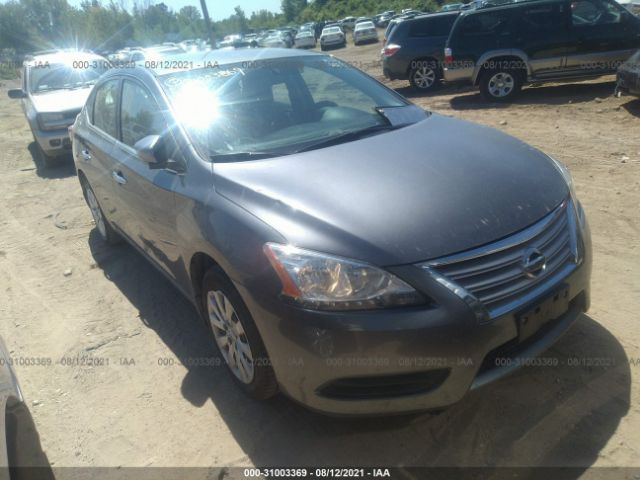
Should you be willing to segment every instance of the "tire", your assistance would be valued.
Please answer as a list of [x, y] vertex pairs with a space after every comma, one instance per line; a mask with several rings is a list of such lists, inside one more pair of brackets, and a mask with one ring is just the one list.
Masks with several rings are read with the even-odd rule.
[[235, 382], [251, 397], [261, 400], [274, 396], [278, 391], [275, 375], [265, 348], [251, 315], [239, 294], [231, 282], [218, 267], [214, 267], [205, 274], [202, 287], [202, 312], [213, 339]]
[[411, 69], [409, 76], [409, 80], [412, 87], [419, 92], [430, 92], [435, 90], [440, 86], [440, 82], [442, 78], [442, 73], [435, 61], [418, 60], [415, 67]]
[[109, 245], [116, 245], [122, 241], [121, 237], [115, 230], [104, 214], [104, 213], [99, 204], [96, 196], [88, 182], [84, 177], [82, 177], [81, 184], [85, 200], [91, 212], [97, 231], [104, 242]]
[[502, 103], [512, 101], [521, 91], [524, 81], [525, 76], [521, 70], [496, 68], [497, 69], [488, 69], [483, 72], [480, 81], [480, 92], [484, 99], [489, 101]]
[[321, 51], [326, 51], [326, 47], [325, 46], [321, 44]]

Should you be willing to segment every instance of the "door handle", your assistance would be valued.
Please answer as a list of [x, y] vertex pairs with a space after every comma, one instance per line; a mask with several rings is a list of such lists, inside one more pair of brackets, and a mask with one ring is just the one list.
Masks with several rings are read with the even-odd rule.
[[88, 149], [85, 148], [81, 150], [81, 153], [83, 160], [88, 161], [90, 161], [92, 158], [91, 154]]
[[127, 183], [127, 181], [120, 171], [113, 171], [112, 173], [112, 177], [118, 184], [123, 185]]

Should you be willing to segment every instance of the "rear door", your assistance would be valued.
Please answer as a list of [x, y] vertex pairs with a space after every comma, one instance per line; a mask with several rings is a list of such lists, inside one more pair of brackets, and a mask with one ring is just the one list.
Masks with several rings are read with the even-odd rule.
[[[114, 194], [111, 178], [111, 173], [116, 163], [113, 157], [113, 149], [118, 137], [118, 109], [121, 79], [114, 79], [98, 85], [88, 100], [91, 104], [87, 106], [85, 121], [86, 128], [76, 132], [75, 138], [79, 145], [79, 162], [97, 198], [102, 209], [111, 221], [115, 210]], [[118, 227], [121, 226], [115, 222]]]
[[569, 37], [569, 22], [568, 7], [566, 3], [554, 3], [528, 6], [524, 5], [518, 15], [514, 16], [515, 27], [513, 31], [514, 39], [514, 47], [525, 52], [528, 58], [532, 77], [542, 78], [557, 74], [563, 67], [568, 49]]
[[182, 181], [182, 175], [176, 171], [165, 168], [152, 168], [146, 163], [140, 160], [134, 147], [138, 141], [150, 135], [161, 135], [167, 141], [167, 151], [171, 151], [173, 156], [179, 155], [167, 122], [166, 110], [146, 86], [134, 79], [123, 79], [121, 98], [121, 112], [120, 116], [121, 140], [113, 148], [118, 161], [111, 172], [113, 185], [117, 192], [117, 212], [115, 216], [129, 238], [153, 260], [162, 269], [174, 279], [180, 267], [176, 228], [176, 208], [173, 190], [178, 183]]
[[567, 65], [570, 70], [578, 74], [591, 75], [599, 75], [614, 72], [620, 64], [629, 57], [638, 46], [640, 41], [638, 22], [625, 10], [614, 2], [603, 0], [574, 0], [571, 4], [571, 50], [567, 58]]

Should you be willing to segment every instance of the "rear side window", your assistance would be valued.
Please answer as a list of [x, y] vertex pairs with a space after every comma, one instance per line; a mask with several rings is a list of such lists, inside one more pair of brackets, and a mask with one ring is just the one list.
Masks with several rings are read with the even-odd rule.
[[115, 79], [109, 81], [98, 87], [95, 96], [93, 115], [93, 125], [107, 134], [114, 138], [118, 139], [117, 124], [117, 112], [118, 98], [119, 80]]
[[465, 17], [459, 30], [462, 35], [468, 37], [492, 35], [503, 33], [508, 25], [510, 17], [510, 12], [500, 11], [493, 11], [474, 14]]
[[621, 23], [622, 19], [622, 10], [608, 2], [599, 0], [576, 0], [571, 3], [572, 19], [572, 24], [577, 27], [584, 26], [608, 25]]
[[456, 15], [448, 15], [444, 16], [414, 20], [410, 22], [409, 36], [412, 37], [448, 36], [456, 18]]
[[516, 16], [518, 24], [518, 30], [524, 33], [537, 34], [544, 32], [549, 32], [558, 30], [566, 27], [567, 23], [566, 8], [564, 4], [549, 5], [533, 6], [524, 10], [522, 15]]
[[164, 116], [161, 109], [155, 100], [147, 90], [139, 84], [129, 81], [125, 81], [123, 86], [122, 99], [121, 119], [122, 139], [123, 143], [133, 147], [136, 142], [149, 135], [163, 135], [168, 129]]

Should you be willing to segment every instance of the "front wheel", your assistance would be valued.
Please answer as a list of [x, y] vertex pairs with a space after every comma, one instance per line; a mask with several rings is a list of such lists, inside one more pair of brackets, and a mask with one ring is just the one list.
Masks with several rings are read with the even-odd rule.
[[480, 91], [482, 96], [487, 100], [497, 102], [506, 102], [510, 101], [518, 95], [522, 89], [524, 77], [523, 73], [517, 70], [503, 69], [495, 69], [491, 70], [486, 70], [483, 74], [480, 81]]
[[239, 294], [231, 282], [219, 269], [215, 267], [208, 271], [203, 280], [202, 298], [203, 304], [202, 309], [213, 337], [220, 353], [236, 382], [243, 390], [251, 396], [258, 399], [266, 399], [276, 394], [278, 390], [276, 379], [263, 343], [251, 315]]
[[422, 92], [427, 92], [435, 90], [439, 85], [442, 76], [439, 70], [435, 64], [435, 62], [418, 62], [419, 64], [410, 71], [409, 79], [412, 86], [415, 89]]

